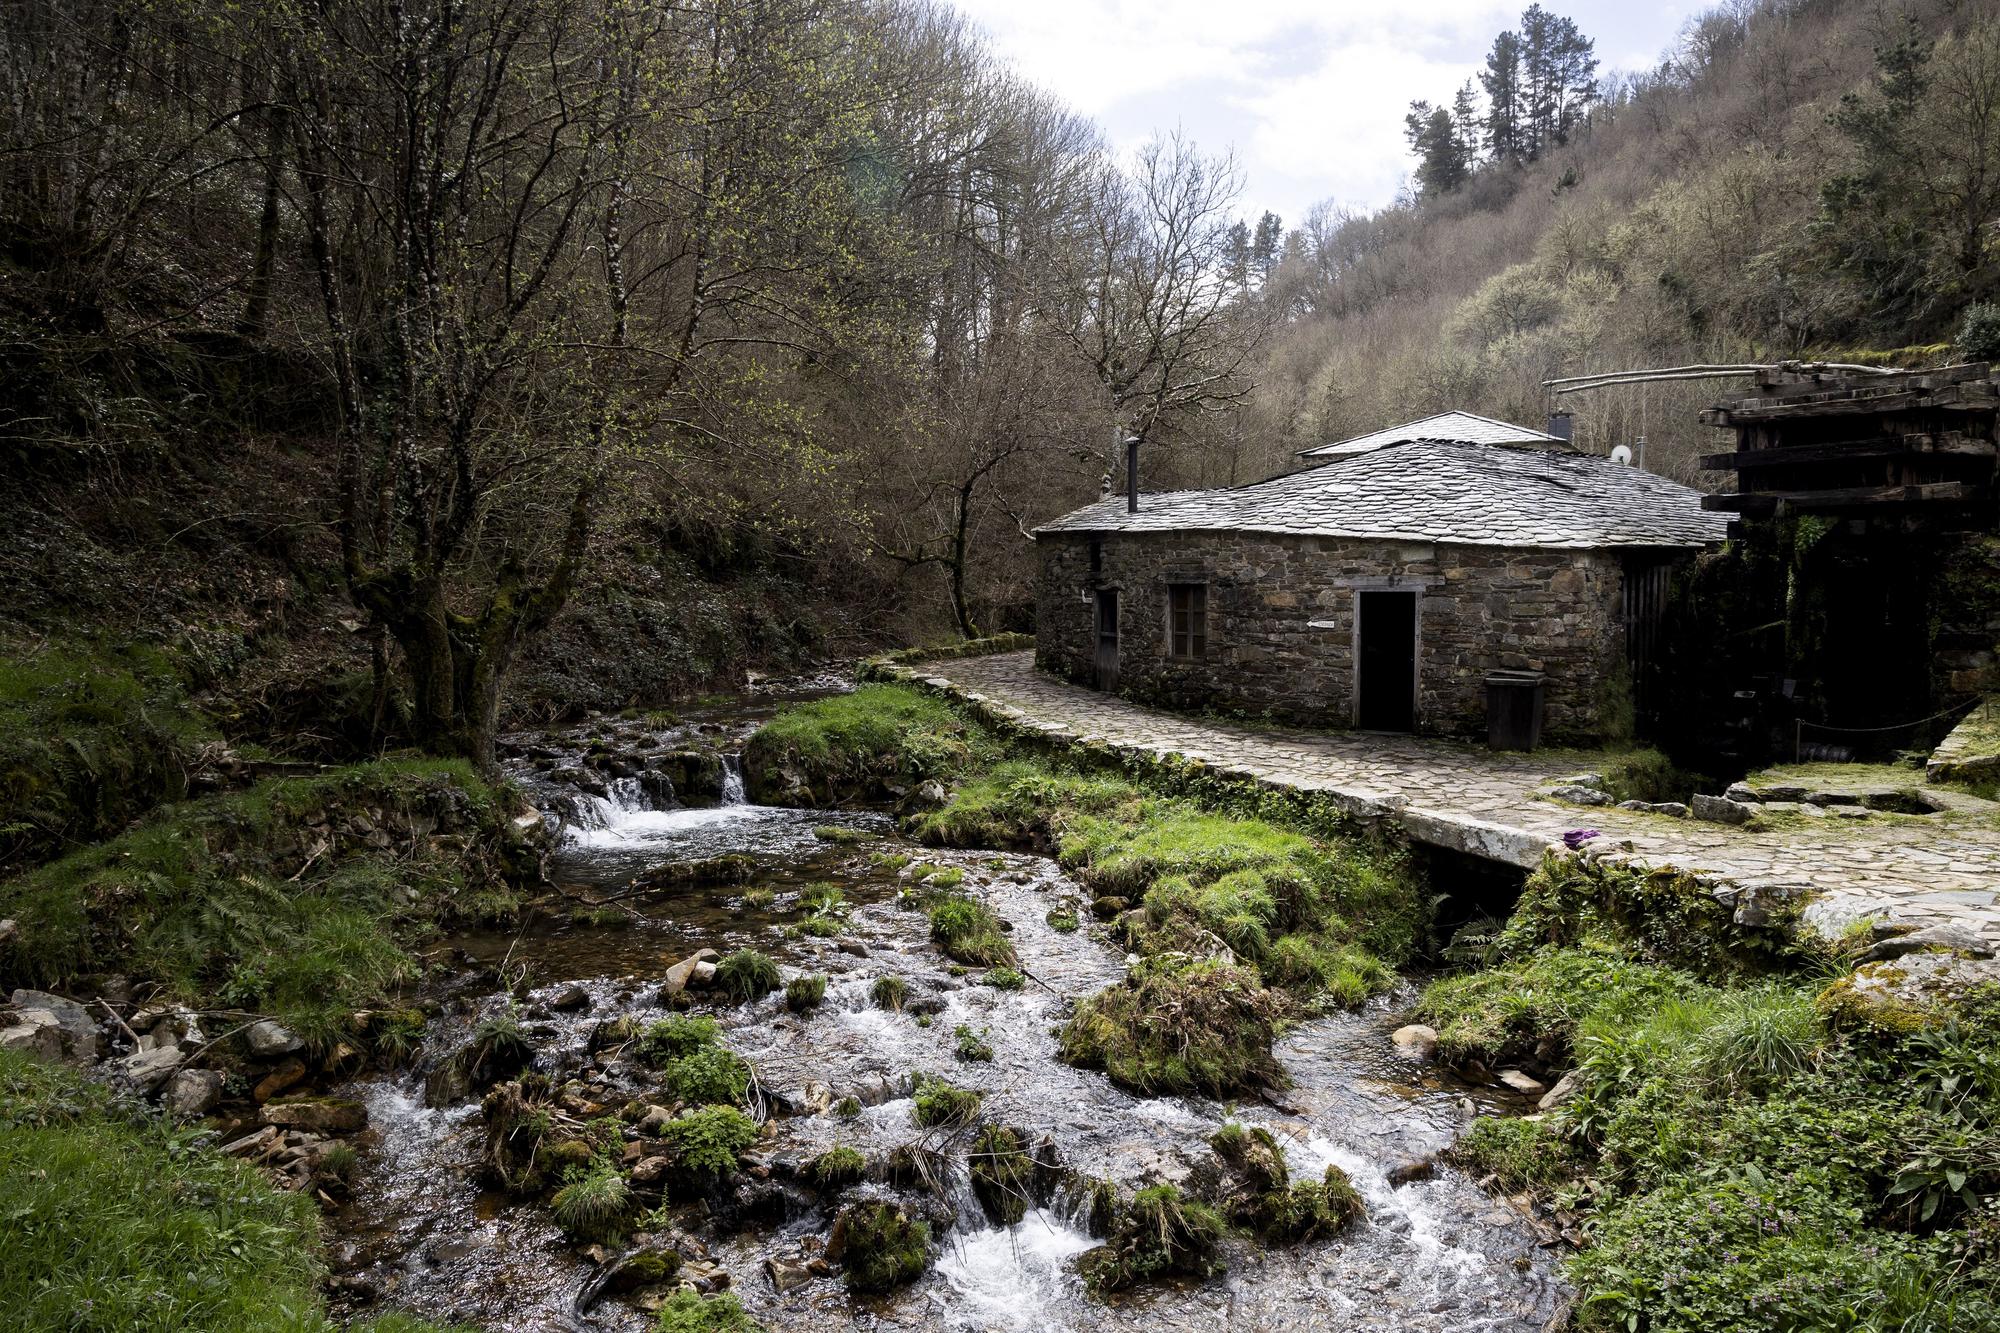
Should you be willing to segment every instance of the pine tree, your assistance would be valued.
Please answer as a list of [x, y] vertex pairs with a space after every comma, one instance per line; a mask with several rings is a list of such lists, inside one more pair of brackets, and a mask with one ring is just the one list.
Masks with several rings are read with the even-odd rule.
[[1412, 103], [1405, 120], [1407, 141], [1419, 160], [1415, 175], [1420, 198], [1431, 198], [1457, 190], [1468, 177], [1471, 163], [1465, 152], [1458, 125], [1451, 110], [1419, 100]]
[[1251, 244], [1250, 257], [1252, 269], [1259, 282], [1267, 280], [1276, 267], [1283, 235], [1281, 217], [1266, 210], [1258, 221]]
[[1229, 281], [1240, 288], [1247, 289], [1250, 284], [1250, 255], [1251, 243], [1250, 228], [1239, 218], [1228, 230], [1225, 242], [1225, 267]]
[[1500, 162], [1517, 161], [1523, 156], [1521, 113], [1521, 46], [1519, 34], [1506, 30], [1497, 36], [1479, 79], [1489, 101], [1485, 124], [1485, 144], [1493, 159]]

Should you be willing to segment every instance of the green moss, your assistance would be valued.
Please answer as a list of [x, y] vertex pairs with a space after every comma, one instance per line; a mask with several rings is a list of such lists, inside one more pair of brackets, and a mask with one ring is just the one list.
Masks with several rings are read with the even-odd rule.
[[972, 1062], [991, 1062], [994, 1057], [994, 1051], [981, 1034], [974, 1032], [968, 1025], [960, 1024], [954, 1030], [954, 1052], [958, 1060]]
[[732, 999], [741, 1002], [753, 1000], [778, 989], [783, 981], [777, 964], [767, 955], [754, 949], [743, 949], [730, 954], [718, 962], [714, 979], [717, 988]]
[[982, 980], [984, 984], [998, 990], [1007, 991], [1018, 991], [1025, 986], [1025, 977], [1017, 970], [1007, 967], [997, 967], [986, 973]]
[[918, 1077], [914, 1095], [914, 1119], [918, 1126], [959, 1128], [970, 1124], [978, 1112], [984, 1095], [976, 1091], [960, 1088], [937, 1076], [925, 1074]]
[[1050, 909], [1045, 918], [1046, 924], [1059, 933], [1073, 933], [1081, 928], [1081, 920], [1074, 906], [1063, 906]]
[[1807, 948], [1789, 928], [1792, 908], [1773, 909], [1761, 925], [1738, 924], [1735, 909], [1718, 901], [1694, 876], [1669, 870], [1644, 871], [1550, 854], [1530, 877], [1499, 943], [1503, 953], [1516, 954], [1541, 945], [1611, 944], [1650, 961], [1709, 974], [1752, 974], [1788, 966], [1802, 958]]
[[850, 1290], [863, 1293], [884, 1293], [914, 1281], [928, 1268], [930, 1233], [927, 1223], [913, 1219], [892, 1203], [879, 1202], [854, 1206], [843, 1213], [837, 1223], [845, 1281]]
[[1220, 1251], [1224, 1230], [1222, 1218], [1209, 1206], [1185, 1197], [1173, 1185], [1158, 1185], [1138, 1191], [1129, 1203], [1120, 1209], [1103, 1246], [1085, 1253], [1079, 1260], [1079, 1270], [1092, 1291], [1102, 1294], [1118, 1291], [1139, 1283], [1180, 1276], [1206, 1280], [1224, 1271], [1225, 1263]]
[[885, 975], [877, 978], [870, 988], [871, 1002], [878, 1008], [891, 1011], [900, 1011], [907, 999], [909, 985], [901, 978], [894, 975]]
[[735, 1170], [740, 1154], [758, 1139], [759, 1131], [755, 1122], [732, 1106], [715, 1105], [681, 1115], [661, 1128], [659, 1136], [675, 1157], [676, 1165], [685, 1171], [702, 1174], [718, 1174]]
[[[29, 1333], [69, 1333], [77, 1329], [262, 1331], [334, 1333], [319, 1292], [318, 1211], [308, 1195], [276, 1191], [256, 1168], [204, 1146], [201, 1135], [66, 1070], [11, 1051], [0, 1051], [0, 1233], [0, 1306], [9, 1329]], [[399, 1317], [351, 1325], [357, 1329], [418, 1333], [430, 1325]]]
[[654, 1067], [662, 1067], [671, 1061], [717, 1046], [720, 1040], [720, 1029], [714, 1018], [706, 1015], [675, 1015], [658, 1020], [647, 1026], [639, 1036], [635, 1052], [644, 1062]]
[[1199, 1092], [1223, 1098], [1285, 1085], [1283, 1069], [1269, 1053], [1277, 1022], [1277, 1007], [1249, 973], [1220, 964], [1206, 963], [1177, 968], [1143, 967], [1127, 985], [1108, 988], [1082, 1004], [1060, 1035], [1060, 1053], [1065, 1062], [1104, 1070], [1116, 1083], [1147, 1095]]
[[1021, 1220], [1029, 1205], [1033, 1163], [1014, 1130], [988, 1124], [976, 1137], [968, 1156], [971, 1183], [989, 1218], [1002, 1225], [1013, 1225]]
[[859, 1117], [863, 1109], [858, 1099], [852, 1096], [845, 1096], [835, 1103], [832, 1109], [834, 1114], [840, 1118], [852, 1120]]
[[951, 896], [937, 903], [929, 913], [931, 939], [950, 957], [963, 964], [988, 967], [1012, 967], [1016, 961], [1014, 949], [1003, 933], [998, 918], [982, 903], [969, 897]]
[[806, 1171], [815, 1185], [823, 1190], [834, 1191], [861, 1180], [866, 1170], [866, 1158], [856, 1149], [844, 1145], [830, 1150], [815, 1158]]
[[785, 987], [785, 1000], [787, 1008], [794, 1013], [801, 1014], [808, 1013], [818, 1008], [824, 1001], [828, 980], [824, 974], [809, 974], [792, 979]]

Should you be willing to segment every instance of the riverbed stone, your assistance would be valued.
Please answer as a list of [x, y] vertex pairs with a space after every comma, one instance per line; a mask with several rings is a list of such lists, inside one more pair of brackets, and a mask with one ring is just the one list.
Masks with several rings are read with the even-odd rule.
[[1580, 1086], [1580, 1073], [1575, 1069], [1563, 1074], [1554, 1086], [1542, 1095], [1537, 1105], [1539, 1110], [1544, 1111], [1554, 1110], [1572, 1100]]
[[721, 957], [714, 948], [703, 948], [668, 968], [662, 982], [661, 989], [662, 994], [675, 994], [687, 988], [703, 961], [712, 963]]
[[64, 1057], [64, 1036], [60, 1021], [53, 1012], [43, 1009], [24, 1009], [0, 1022], [0, 1049], [22, 1052], [49, 1061], [61, 1061]]
[[559, 1012], [572, 1012], [587, 1009], [592, 1002], [589, 993], [581, 984], [572, 984], [557, 992], [549, 1001], [550, 1008]]
[[782, 1296], [811, 1283], [814, 1274], [803, 1264], [787, 1262], [774, 1258], [767, 1258], [764, 1263], [764, 1271], [774, 1290]]
[[1526, 1096], [1541, 1097], [1547, 1090], [1547, 1085], [1517, 1068], [1498, 1071], [1497, 1079], [1511, 1089]]
[[153, 1049], [138, 1052], [124, 1058], [116, 1067], [119, 1077], [144, 1092], [153, 1092], [166, 1082], [186, 1061], [188, 1054], [176, 1045], [164, 1045]]
[[1402, 1052], [1419, 1058], [1428, 1059], [1434, 1055], [1438, 1044], [1437, 1032], [1431, 1026], [1420, 1024], [1410, 1024], [1399, 1028], [1391, 1034], [1391, 1040]]
[[1691, 813], [1696, 820], [1729, 825], [1744, 825], [1749, 823], [1756, 813], [1756, 808], [1749, 804], [1721, 796], [1694, 794], [1691, 804]]
[[255, 1086], [252, 1093], [253, 1100], [260, 1104], [268, 1101], [294, 1086], [304, 1078], [307, 1072], [304, 1063], [296, 1059], [286, 1061], [265, 1075]]
[[178, 1115], [191, 1118], [203, 1115], [216, 1106], [222, 1098], [225, 1077], [218, 1071], [186, 1069], [182, 1068], [167, 1081], [162, 1094], [162, 1104]]
[[9, 1003], [20, 1011], [37, 1011], [53, 1019], [60, 1034], [60, 1058], [76, 1065], [88, 1065], [98, 1058], [102, 1046], [96, 1022], [81, 1003], [44, 991], [23, 988], [12, 991]]
[[243, 1033], [245, 1045], [251, 1055], [260, 1059], [274, 1059], [297, 1052], [303, 1048], [304, 1041], [288, 1028], [272, 1020], [266, 1019], [251, 1023]]

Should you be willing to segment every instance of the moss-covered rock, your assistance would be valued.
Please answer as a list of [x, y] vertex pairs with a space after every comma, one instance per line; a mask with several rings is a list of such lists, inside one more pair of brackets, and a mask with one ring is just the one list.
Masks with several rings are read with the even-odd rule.
[[1281, 1005], [1245, 970], [1218, 963], [1170, 964], [1142, 963], [1125, 985], [1110, 987], [1080, 1005], [1060, 1036], [1060, 1056], [1072, 1065], [1103, 1069], [1116, 1083], [1147, 1095], [1198, 1092], [1217, 1097], [1237, 1096], [1285, 1086], [1284, 1070], [1270, 1053]]
[[848, 1289], [862, 1293], [883, 1293], [911, 1283], [921, 1276], [930, 1264], [930, 1230], [927, 1223], [913, 1218], [895, 1204], [887, 1202], [870, 1202], [849, 1207], [838, 1216], [828, 1250], [839, 1255]]
[[1211, 1207], [1183, 1196], [1176, 1187], [1164, 1184], [1139, 1190], [1118, 1214], [1103, 1245], [1080, 1256], [1078, 1269], [1091, 1291], [1106, 1295], [1139, 1283], [1177, 1276], [1206, 1279], [1223, 1272], [1226, 1266], [1220, 1250], [1225, 1223]]

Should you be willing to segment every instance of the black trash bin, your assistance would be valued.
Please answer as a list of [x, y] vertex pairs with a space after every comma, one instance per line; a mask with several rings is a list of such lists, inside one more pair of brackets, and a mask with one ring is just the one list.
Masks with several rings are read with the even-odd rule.
[[1539, 745], [1542, 727], [1545, 677], [1538, 672], [1506, 670], [1489, 673], [1485, 678], [1487, 702], [1489, 749], [1532, 751]]

